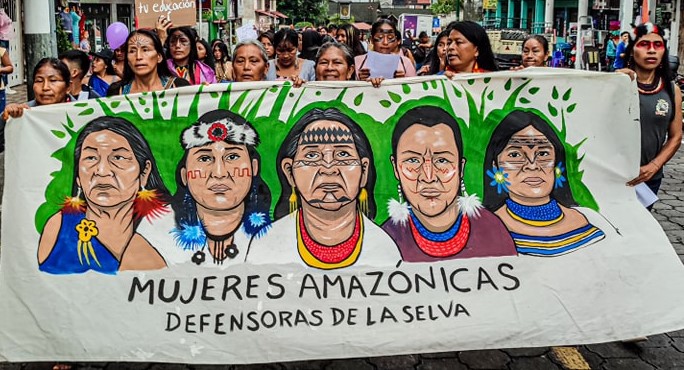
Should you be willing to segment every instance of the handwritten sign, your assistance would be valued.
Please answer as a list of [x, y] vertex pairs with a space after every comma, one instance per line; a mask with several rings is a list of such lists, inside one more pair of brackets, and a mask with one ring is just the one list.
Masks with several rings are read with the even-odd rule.
[[159, 17], [164, 16], [172, 22], [174, 26], [194, 26], [196, 23], [196, 17], [197, 13], [195, 0], [136, 0], [135, 4], [136, 14], [138, 21], [139, 28], [143, 28], [154, 27]]

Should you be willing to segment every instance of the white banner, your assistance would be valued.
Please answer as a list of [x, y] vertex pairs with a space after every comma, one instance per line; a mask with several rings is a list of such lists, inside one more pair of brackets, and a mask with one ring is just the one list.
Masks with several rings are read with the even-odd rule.
[[356, 357], [477, 349], [563, 345], [612, 341], [684, 328], [684, 276], [681, 263], [656, 220], [638, 203], [634, 189], [624, 185], [638, 173], [639, 153], [638, 99], [634, 85], [623, 75], [542, 69], [460, 77], [454, 81], [432, 78], [385, 81], [379, 89], [364, 83], [308, 83], [302, 88], [270, 83], [216, 85], [34, 108], [8, 123], [0, 279], [0, 361], [137, 361], [218, 364]]

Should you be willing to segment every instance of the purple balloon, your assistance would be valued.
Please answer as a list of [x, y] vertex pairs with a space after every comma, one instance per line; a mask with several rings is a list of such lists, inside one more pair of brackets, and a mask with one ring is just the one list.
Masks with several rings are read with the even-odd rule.
[[118, 48], [125, 43], [129, 33], [127, 26], [121, 22], [114, 22], [107, 28], [106, 33], [107, 41], [112, 49]]

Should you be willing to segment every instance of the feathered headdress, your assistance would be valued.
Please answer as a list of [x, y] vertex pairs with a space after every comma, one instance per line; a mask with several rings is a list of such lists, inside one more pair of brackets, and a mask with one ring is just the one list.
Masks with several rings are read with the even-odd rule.
[[227, 118], [211, 122], [199, 122], [184, 130], [181, 137], [182, 143], [185, 150], [210, 144], [214, 142], [223, 141], [244, 145], [254, 146], [258, 145], [258, 136], [254, 129], [247, 125], [239, 125]]

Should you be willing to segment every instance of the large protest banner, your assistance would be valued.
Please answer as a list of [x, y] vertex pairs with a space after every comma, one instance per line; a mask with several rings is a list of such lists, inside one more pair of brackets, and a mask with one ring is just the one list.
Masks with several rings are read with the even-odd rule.
[[435, 78], [386, 81], [377, 89], [364, 82], [307, 84], [301, 88], [270, 82], [207, 86], [30, 109], [8, 125], [0, 275], [0, 360], [21, 361], [63, 360], [240, 363], [351, 357], [475, 349], [558, 345], [610, 341], [684, 328], [684, 276], [681, 264], [658, 223], [637, 201], [634, 190], [624, 184], [638, 173], [639, 151], [638, 101], [635, 88], [626, 76], [583, 72], [534, 70], [460, 77], [453, 81]]

